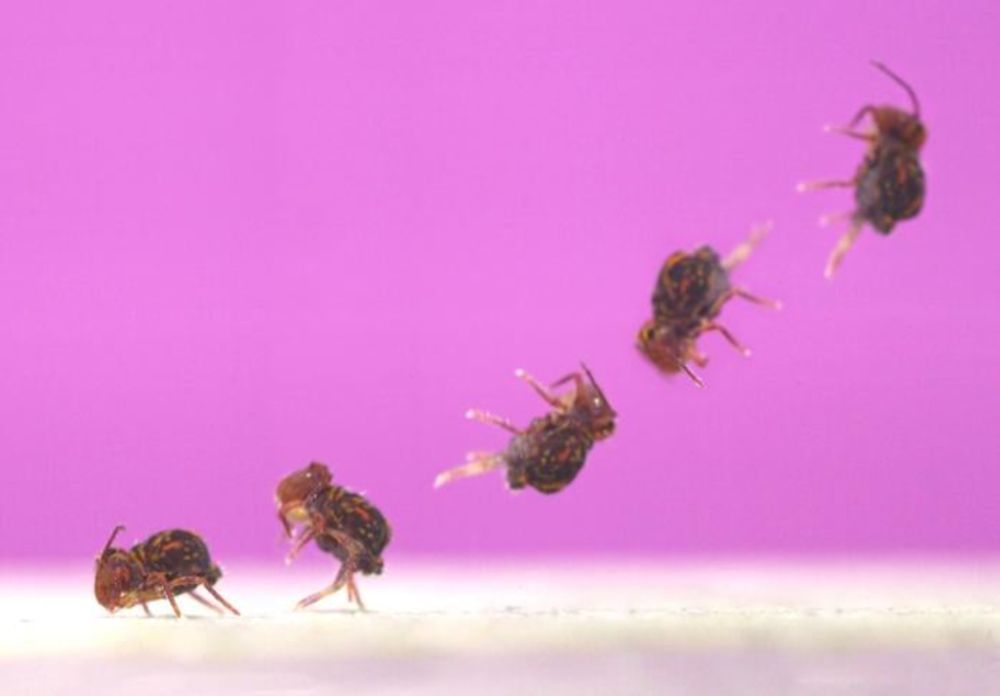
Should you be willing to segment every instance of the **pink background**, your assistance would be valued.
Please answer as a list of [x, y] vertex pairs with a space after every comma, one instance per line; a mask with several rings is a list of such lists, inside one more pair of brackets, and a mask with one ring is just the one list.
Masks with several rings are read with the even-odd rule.
[[[315, 458], [329, 462], [340, 482], [368, 492], [395, 524], [392, 553], [746, 553], [1000, 550], [998, 212], [1000, 93], [996, 87], [1000, 10], [995, 2], [825, 3], [501, 2], [7, 3], [0, 17], [0, 556], [90, 559], [114, 523], [126, 522], [133, 538], [170, 525], [201, 530], [218, 555], [281, 560], [271, 493], [279, 476]], [[838, 231], [816, 226], [819, 214], [848, 208], [846, 191], [795, 195], [798, 179], [850, 175], [862, 155], [862, 144], [821, 132], [824, 123], [845, 121], [866, 101], [905, 103], [903, 92], [867, 65], [879, 57], [914, 83], [926, 107], [929, 196], [924, 214], [884, 240], [867, 232], [832, 284], [820, 272]], [[581, 360], [589, 361], [621, 415], [618, 434], [596, 448], [577, 482], [558, 497], [506, 493], [498, 475], [432, 490], [434, 474], [463, 460], [465, 450], [503, 446], [504, 433], [463, 419], [467, 406], [482, 406], [524, 423], [543, 406], [511, 373], [516, 366], [553, 380]], [[775, 231], [736, 279], [757, 292], [786, 300], [781, 314], [734, 302], [722, 316], [755, 353], [745, 361], [715, 336], [704, 339], [707, 389], [658, 376], [631, 347], [659, 265], [669, 252], [707, 242], [727, 250], [767, 217]]]

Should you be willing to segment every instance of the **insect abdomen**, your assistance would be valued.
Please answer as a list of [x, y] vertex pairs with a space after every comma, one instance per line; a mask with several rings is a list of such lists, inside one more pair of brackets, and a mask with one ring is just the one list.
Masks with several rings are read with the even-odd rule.
[[860, 167], [855, 195], [859, 216], [868, 221], [875, 230], [883, 234], [889, 234], [897, 222], [916, 216], [921, 210], [925, 193], [925, 183], [923, 171], [916, 152], [894, 142], [874, 147]]

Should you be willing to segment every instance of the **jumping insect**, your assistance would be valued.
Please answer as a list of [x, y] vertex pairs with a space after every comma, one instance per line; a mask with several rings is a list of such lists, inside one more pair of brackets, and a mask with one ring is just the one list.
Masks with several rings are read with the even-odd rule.
[[202, 586], [224, 607], [234, 614], [240, 615], [213, 587], [223, 575], [220, 568], [211, 561], [207, 547], [201, 538], [189, 531], [177, 529], [157, 533], [128, 550], [112, 547], [115, 537], [126, 528], [120, 524], [114, 528], [96, 564], [95, 593], [97, 601], [111, 613], [140, 604], [148, 617], [152, 615], [147, 605], [150, 601], [167, 598], [177, 618], [181, 616], [176, 600], [177, 595], [188, 594], [197, 601], [221, 615], [224, 611], [196, 592]]
[[329, 470], [323, 463], [313, 462], [306, 467], [287, 476], [279, 483], [276, 495], [278, 517], [290, 539], [297, 523], [304, 526], [285, 560], [290, 563], [306, 544], [314, 540], [320, 549], [333, 555], [342, 563], [334, 582], [326, 588], [306, 597], [298, 603], [297, 608], [302, 609], [337, 591], [346, 586], [348, 599], [365, 609], [353, 577], [357, 571], [365, 575], [380, 574], [384, 568], [381, 554], [391, 539], [391, 529], [383, 514], [362, 496], [334, 484]]
[[[847, 127], [829, 126], [825, 129], [868, 142], [869, 148], [854, 177], [848, 180], [806, 182], [799, 184], [798, 191], [805, 191], [838, 187], [854, 188], [856, 209], [848, 213], [824, 216], [821, 220], [822, 224], [841, 219], [848, 220], [848, 229], [838, 241], [826, 265], [825, 276], [830, 279], [867, 222], [879, 234], [888, 236], [898, 222], [915, 217], [921, 211], [925, 196], [925, 179], [918, 155], [927, 138], [927, 131], [920, 119], [920, 105], [914, 89], [899, 76], [881, 63], [873, 61], [874, 66], [903, 88], [909, 96], [912, 111], [908, 112], [893, 106], [875, 106], [870, 104], [861, 108]], [[866, 114], [870, 116], [875, 129], [866, 132], [854, 130]]]
[[483, 474], [501, 466], [505, 467], [508, 487], [515, 490], [529, 486], [544, 494], [552, 494], [560, 491], [573, 481], [583, 466], [587, 455], [595, 442], [607, 438], [614, 432], [616, 415], [588, 368], [581, 364], [584, 375], [576, 371], [552, 383], [553, 388], [572, 381], [574, 387], [562, 395], [556, 395], [523, 370], [516, 370], [515, 375], [527, 383], [554, 409], [545, 415], [532, 420], [526, 429], [519, 429], [508, 420], [477, 409], [468, 410], [466, 417], [501, 427], [513, 435], [506, 449], [499, 452], [474, 452], [467, 455], [467, 464], [446, 471], [437, 476], [434, 486], [439, 487], [457, 479]]
[[642, 325], [637, 335], [637, 348], [662, 371], [671, 375], [683, 371], [698, 387], [704, 384], [686, 363], [693, 362], [700, 367], [706, 367], [708, 358], [697, 349], [697, 338], [707, 331], [717, 331], [743, 355], [749, 356], [750, 351], [716, 320], [725, 304], [734, 296], [775, 309], [781, 308], [780, 302], [756, 296], [730, 282], [729, 273], [747, 259], [769, 230], [769, 224], [754, 228], [747, 240], [740, 244], [726, 257], [721, 259], [713, 248], [704, 245], [693, 253], [677, 251], [668, 258], [660, 270], [652, 297], [653, 317]]

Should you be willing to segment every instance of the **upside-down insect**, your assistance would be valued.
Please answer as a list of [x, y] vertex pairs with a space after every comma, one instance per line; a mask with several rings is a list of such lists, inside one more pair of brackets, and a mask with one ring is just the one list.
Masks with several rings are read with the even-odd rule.
[[[847, 127], [829, 126], [825, 129], [868, 142], [869, 148], [854, 177], [848, 180], [806, 182], [798, 185], [799, 191], [838, 187], [854, 188], [856, 209], [849, 213], [823, 216], [821, 224], [845, 218], [848, 222], [848, 229], [838, 241], [829, 258], [825, 271], [826, 277], [830, 279], [867, 222], [880, 235], [889, 235], [898, 222], [915, 217], [921, 211], [925, 196], [925, 178], [918, 155], [927, 138], [927, 131], [920, 118], [920, 105], [913, 87], [881, 63], [872, 61], [874, 66], [903, 88], [909, 96], [912, 111], [908, 112], [893, 106], [864, 105]], [[867, 132], [854, 130], [865, 115], [870, 115], [875, 130]]]
[[297, 608], [302, 609], [337, 591], [346, 586], [348, 599], [365, 609], [353, 577], [357, 571], [365, 575], [381, 574], [384, 565], [381, 555], [391, 538], [391, 529], [383, 514], [361, 495], [331, 483], [332, 477], [327, 466], [315, 461], [305, 468], [288, 475], [279, 484], [276, 495], [279, 518], [288, 536], [293, 537], [294, 524], [302, 524], [303, 528], [285, 560], [289, 562], [313, 539], [320, 549], [333, 555], [342, 563], [335, 580], [326, 588], [308, 596], [298, 603]]
[[557, 493], [573, 481], [583, 466], [588, 453], [595, 442], [609, 437], [614, 431], [616, 415], [587, 366], [581, 365], [583, 373], [575, 372], [555, 381], [553, 388], [572, 381], [574, 388], [557, 396], [523, 370], [516, 370], [516, 376], [528, 383], [553, 409], [546, 415], [533, 419], [525, 429], [519, 429], [506, 419], [477, 409], [466, 412], [468, 418], [499, 426], [513, 435], [506, 449], [499, 452], [473, 452], [467, 455], [467, 464], [441, 473], [435, 480], [435, 488], [457, 479], [482, 474], [499, 467], [505, 467], [508, 487], [515, 490], [529, 486], [545, 494]]
[[128, 550], [112, 547], [115, 537], [126, 528], [121, 525], [115, 527], [97, 561], [95, 584], [95, 595], [98, 602], [112, 613], [120, 609], [141, 605], [147, 615], [151, 615], [147, 602], [167, 598], [177, 618], [182, 616], [176, 601], [176, 595], [188, 594], [198, 602], [221, 614], [223, 610], [199, 594], [196, 588], [203, 587], [224, 607], [234, 614], [240, 614], [213, 588], [222, 575], [220, 568], [212, 562], [207, 547], [201, 538], [189, 531], [177, 529], [157, 533]]
[[674, 374], [683, 371], [698, 387], [704, 384], [688, 365], [691, 361], [701, 368], [707, 365], [708, 358], [698, 350], [697, 340], [704, 332], [717, 331], [746, 357], [751, 353], [717, 319], [723, 307], [731, 298], [736, 297], [776, 309], [780, 308], [780, 302], [756, 296], [730, 282], [729, 273], [747, 259], [769, 229], [769, 224], [754, 229], [748, 238], [723, 259], [712, 247], [704, 246], [692, 253], [677, 251], [668, 258], [660, 270], [652, 297], [653, 317], [642, 325], [637, 336], [637, 347], [652, 363], [665, 373]]

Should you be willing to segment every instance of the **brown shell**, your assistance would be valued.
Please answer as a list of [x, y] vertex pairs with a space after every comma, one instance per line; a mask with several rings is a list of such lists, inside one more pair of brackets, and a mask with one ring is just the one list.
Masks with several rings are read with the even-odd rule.
[[525, 432], [514, 437], [503, 455], [507, 465], [507, 478], [510, 489], [519, 489], [529, 486], [545, 494], [552, 494], [560, 491], [574, 480], [584, 465], [588, 453], [594, 443], [594, 435], [589, 429], [575, 419], [559, 413], [551, 413], [544, 417], [534, 419]]
[[669, 257], [660, 270], [652, 298], [653, 312], [657, 322], [675, 327], [682, 333], [695, 328], [704, 320], [713, 318], [719, 314], [722, 298], [731, 288], [727, 271], [722, 265], [718, 253], [709, 246], [703, 246], [693, 253], [678, 251]]
[[[181, 529], [161, 531], [133, 547], [131, 553], [140, 562], [147, 573], [163, 573], [168, 581], [186, 577], [204, 577], [210, 585], [214, 585], [222, 576], [220, 568], [212, 562], [206, 544], [197, 534]], [[189, 586], [182, 585], [174, 588], [174, 594], [180, 594], [193, 589], [196, 585]]]
[[[380, 574], [383, 566], [381, 554], [391, 539], [391, 528], [382, 513], [361, 495], [338, 486], [330, 486], [310, 497], [307, 505], [311, 514], [322, 518], [324, 528], [344, 533], [360, 543], [367, 552], [357, 560], [359, 571], [365, 574]], [[320, 530], [316, 537], [316, 543], [323, 550], [334, 555], [342, 562], [348, 560], [349, 552], [336, 539]]]
[[924, 174], [916, 151], [891, 138], [883, 138], [873, 146], [860, 166], [856, 175], [855, 197], [858, 217], [867, 221], [874, 229], [883, 234], [889, 234], [897, 222], [914, 217], [921, 211], [925, 195], [925, 183]]

